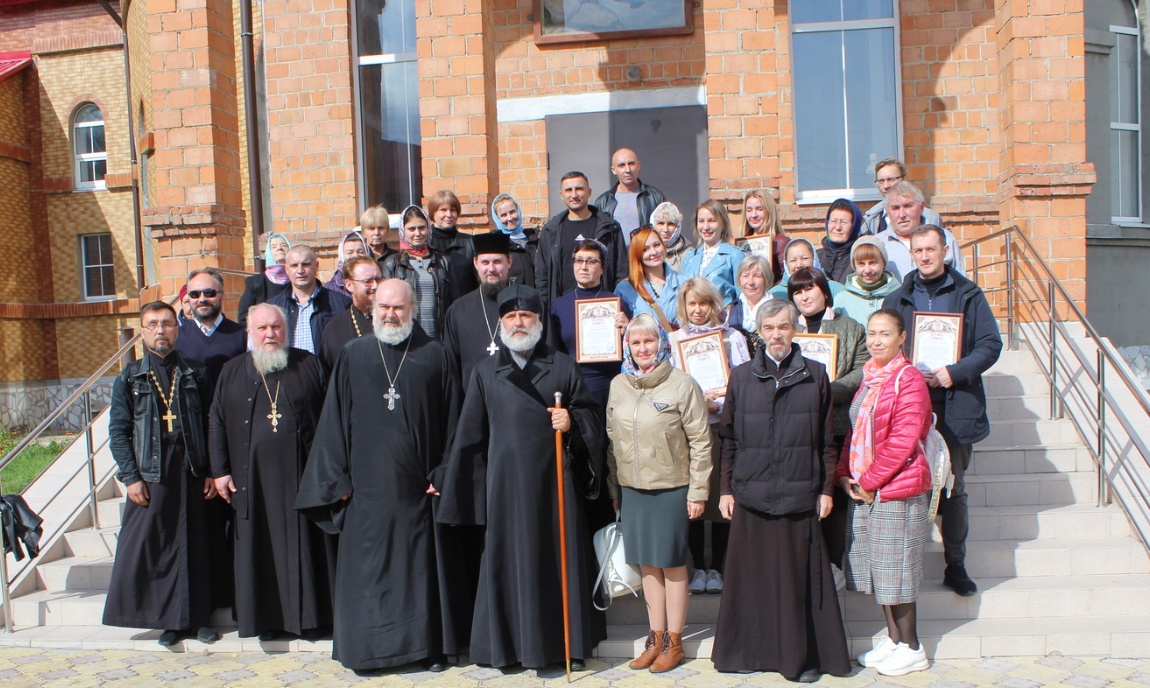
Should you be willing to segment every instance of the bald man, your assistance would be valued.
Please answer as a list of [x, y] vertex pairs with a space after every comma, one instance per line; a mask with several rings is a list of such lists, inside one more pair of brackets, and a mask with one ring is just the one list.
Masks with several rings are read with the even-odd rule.
[[638, 178], [641, 164], [635, 152], [627, 148], [621, 148], [612, 155], [611, 172], [617, 177], [617, 185], [602, 194], [596, 199], [595, 204], [599, 209], [612, 215], [622, 228], [625, 242], [629, 247], [631, 233], [639, 227], [650, 224], [650, 218], [656, 207], [665, 200], [664, 194], [657, 188], [645, 184]]

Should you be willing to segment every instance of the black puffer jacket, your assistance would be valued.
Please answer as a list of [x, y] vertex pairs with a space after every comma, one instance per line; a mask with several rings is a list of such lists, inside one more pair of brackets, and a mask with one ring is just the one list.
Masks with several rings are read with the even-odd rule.
[[792, 351], [783, 362], [778, 380], [766, 371], [774, 367], [761, 348], [752, 359], [732, 371], [718, 429], [722, 439], [720, 491], [722, 495], [734, 495], [737, 505], [770, 515], [798, 514], [815, 511], [818, 495], [831, 495], [835, 455], [832, 438], [833, 419], [830, 383], [823, 364], [803, 358], [797, 345], [792, 344]]

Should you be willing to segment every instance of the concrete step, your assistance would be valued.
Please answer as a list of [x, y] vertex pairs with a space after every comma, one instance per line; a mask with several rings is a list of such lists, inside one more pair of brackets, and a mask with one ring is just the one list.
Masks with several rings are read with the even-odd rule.
[[990, 475], [978, 474], [966, 476], [966, 485], [969, 507], [1000, 506], [1041, 505], [1053, 507], [1092, 503], [1096, 500], [1097, 478], [1090, 471], [1069, 473], [1047, 473]]
[[984, 387], [988, 397], [1029, 396], [1038, 396], [1049, 393], [1049, 384], [1045, 377], [1042, 373], [1025, 373], [1016, 375], [998, 372], [990, 372], [983, 376]]
[[[1014, 578], [1091, 575], [1125, 575], [1150, 573], [1150, 561], [1141, 543], [1131, 538], [1066, 538], [1057, 540], [1001, 540], [997, 541], [967, 540], [966, 567], [971, 576], [977, 580], [985, 578]], [[943, 548], [941, 542], [931, 541], [926, 544], [924, 560], [925, 580], [941, 580], [944, 572]]]
[[1074, 538], [1124, 538], [1132, 536], [1129, 521], [1121, 508], [1113, 505], [1100, 508], [1090, 504], [1075, 504], [1067, 506], [1053, 507], [1038, 505], [1020, 505], [972, 508], [970, 512], [968, 540], [1022, 540]]
[[987, 395], [987, 414], [992, 424], [1001, 420], [1049, 420], [1049, 394], [1033, 394], [1027, 395], [1009, 394], [996, 396]]
[[975, 445], [971, 465], [967, 471], [967, 475], [982, 475], [986, 476], [1023, 473], [1030, 474], [1094, 472], [1095, 464], [1089, 450], [1079, 444], [1046, 445], [1042, 447], [1026, 446], [1017, 447], [997, 446], [980, 443]]
[[[1146, 639], [1150, 634], [1150, 618], [1137, 616], [1108, 617], [1097, 616], [1088, 618], [941, 620], [919, 620], [919, 635], [928, 657], [939, 660], [1042, 655], [1058, 652], [1077, 656], [1100, 655], [1116, 658], [1133, 658], [1145, 656]], [[601, 657], [633, 657], [641, 653], [647, 632], [647, 624], [608, 626], [608, 639], [598, 645], [597, 655]], [[710, 657], [713, 648], [714, 624], [688, 624], [683, 633], [683, 649], [688, 658]], [[885, 625], [871, 621], [847, 622], [847, 636], [852, 656], [871, 649], [874, 639], [885, 634]]]
[[[100, 590], [68, 590], [58, 591], [38, 590], [29, 594], [12, 598], [13, 624], [21, 627], [32, 626], [101, 626], [107, 592], [105, 588]], [[235, 626], [230, 607], [214, 610], [212, 617], [213, 624], [223, 627]]]
[[118, 497], [112, 499], [102, 500], [97, 503], [98, 518], [102, 527], [117, 528], [122, 524], [122, 516], [125, 505], [125, 497]]
[[109, 586], [114, 558], [110, 555], [92, 557], [72, 556], [41, 564], [36, 569], [39, 589], [49, 591], [106, 591]]
[[82, 557], [97, 557], [114, 555], [119, 532], [119, 526], [107, 527], [96, 530], [87, 527], [65, 533], [64, 537], [67, 553], [73, 556]]
[[1015, 351], [1009, 351], [1004, 347], [999, 358], [986, 374], [995, 375], [1040, 374], [1043, 369], [1030, 351], [1022, 349]]
[[1043, 417], [1019, 419], [1006, 419], [990, 416], [990, 434], [984, 441], [991, 446], [1032, 446], [1061, 445], [1078, 443], [1080, 439], [1073, 423], [1068, 419], [1048, 420]]

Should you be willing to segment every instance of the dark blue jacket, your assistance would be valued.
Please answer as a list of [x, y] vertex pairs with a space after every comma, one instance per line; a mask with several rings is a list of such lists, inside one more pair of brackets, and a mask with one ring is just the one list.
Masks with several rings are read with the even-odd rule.
[[[163, 450], [160, 439], [161, 404], [149, 373], [149, 360], [146, 354], [142, 360], [128, 362], [114, 382], [109, 412], [109, 445], [118, 467], [117, 478], [126, 486], [141, 481], [155, 483], [160, 481]], [[211, 389], [204, 365], [173, 352], [176, 362], [174, 370], [176, 393], [176, 413], [182, 422], [186, 461], [193, 475], [202, 476], [210, 473], [204, 419], [205, 401], [210, 401]]]
[[[330, 319], [339, 313], [345, 311], [351, 307], [351, 302], [350, 298], [319, 285], [317, 293], [312, 297], [314, 305], [310, 320], [310, 325], [314, 344], [318, 353], [321, 345], [323, 330]], [[290, 288], [268, 300], [268, 303], [279, 306], [284, 309], [287, 314], [287, 331], [290, 339], [289, 344], [293, 346], [299, 346], [294, 340], [294, 335], [299, 309], [299, 305], [293, 296], [294, 291]]]
[[[960, 444], [973, 444], [986, 438], [990, 432], [982, 375], [998, 360], [1003, 345], [998, 324], [983, 292], [976, 284], [947, 267], [951, 280], [940, 288], [939, 294], [953, 289], [952, 301], [958, 306], [954, 310], [963, 314], [963, 326], [961, 356], [958, 362], [947, 367], [954, 385], [946, 390], [943, 405], [935, 404], [934, 411], [937, 416], [938, 429], [947, 440]], [[901, 313], [907, 325], [908, 335], [905, 346], [905, 354], [910, 360], [913, 344], [914, 284], [919, 275], [917, 269], [907, 275], [901, 288], [884, 298], [884, 307], [893, 308]]]

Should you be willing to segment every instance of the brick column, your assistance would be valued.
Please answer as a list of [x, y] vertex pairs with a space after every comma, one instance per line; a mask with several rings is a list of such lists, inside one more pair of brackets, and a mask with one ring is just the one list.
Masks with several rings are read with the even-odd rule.
[[[775, 0], [708, 0], [703, 11], [709, 139], [710, 196], [727, 204], [729, 209], [741, 211], [742, 197], [748, 189], [780, 187], [780, 168], [793, 169], [793, 154], [780, 148], [780, 141], [793, 138], [789, 103], [784, 107], [780, 94], [780, 83], [789, 92], [789, 52], [787, 46], [787, 10]], [[785, 201], [794, 202], [792, 188]], [[741, 228], [741, 215], [732, 221]]]
[[174, 295], [192, 268], [207, 266], [242, 269], [244, 249], [244, 211], [242, 205], [236, 91], [236, 63], [231, 2], [227, 0], [149, 0], [147, 22], [155, 151], [155, 186], [152, 197], [153, 206], [143, 209], [143, 220], [156, 244], [163, 295]]
[[440, 189], [450, 189], [459, 196], [462, 206], [461, 228], [485, 231], [489, 226], [488, 207], [499, 188], [495, 74], [496, 42], [492, 16], [495, 3], [483, 0], [424, 0], [416, 4], [420, 90], [423, 184], [425, 197]]
[[999, 117], [1001, 132], [999, 199], [1002, 226], [1017, 224], [1030, 238], [1081, 308], [1086, 309], [1086, 230], [1085, 197], [1091, 190], [1095, 177], [1093, 165], [1086, 161], [1086, 121], [1083, 0], [1052, 0], [1042, 3], [996, 0], [996, 18], [1001, 106]]

